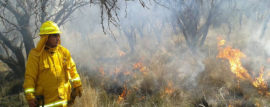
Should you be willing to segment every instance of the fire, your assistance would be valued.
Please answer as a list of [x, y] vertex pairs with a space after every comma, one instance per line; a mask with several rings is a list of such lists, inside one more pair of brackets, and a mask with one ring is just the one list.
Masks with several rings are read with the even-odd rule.
[[247, 56], [238, 49], [233, 49], [229, 46], [225, 47], [226, 48], [221, 48], [225, 43], [227, 41], [223, 40], [220, 40], [218, 44], [219, 52], [217, 56], [217, 58], [224, 58], [228, 60], [229, 61], [231, 70], [236, 76], [237, 77], [241, 79], [248, 80], [254, 87], [258, 89], [259, 93], [265, 95], [270, 95], [270, 93], [268, 91], [268, 86], [266, 82], [263, 78], [263, 74], [264, 70], [263, 66], [260, 71], [259, 77], [253, 79], [247, 71], [242, 65], [240, 59], [245, 57]]
[[225, 42], [225, 40], [220, 40], [218, 43], [218, 47], [220, 47], [224, 45], [225, 45], [226, 40]]
[[233, 105], [229, 104], [228, 107], [235, 107]]
[[173, 87], [173, 83], [170, 81], [169, 80], [168, 85], [165, 89], [165, 93], [168, 94], [172, 94], [174, 91]]
[[239, 78], [243, 79], [252, 80], [251, 76], [249, 74], [246, 69], [242, 66], [240, 59], [246, 57], [246, 55], [239, 50], [237, 49], [233, 49], [229, 46], [225, 47], [227, 48], [220, 48], [219, 53], [217, 57], [220, 58], [224, 58], [228, 60], [230, 64], [231, 71]]
[[138, 100], [141, 101], [145, 99], [145, 96], [143, 96]]
[[257, 107], [261, 107], [260, 104], [261, 103], [256, 102], [255, 105]]
[[125, 56], [126, 54], [126, 53], [120, 50], [118, 50], [119, 56]]
[[141, 67], [139, 71], [141, 72], [145, 72], [146, 68], [147, 67]]
[[133, 67], [135, 69], [139, 69], [143, 67], [143, 64], [140, 62], [138, 62], [134, 64]]
[[264, 67], [261, 67], [261, 71], [260, 72], [259, 77], [255, 78], [252, 84], [253, 84], [253, 86], [257, 88], [259, 91], [259, 93], [264, 94], [268, 94], [264, 92], [267, 92], [268, 88], [268, 86], [266, 82], [263, 78]]
[[140, 62], [138, 62], [133, 65], [133, 69], [137, 69], [138, 70], [144, 74], [146, 74], [145, 70], [146, 72], [146, 67], [142, 65], [144, 64]]
[[127, 94], [127, 90], [126, 85], [124, 85], [124, 89], [120, 96], [118, 96], [117, 104], [118, 102], [118, 104], [123, 101]]

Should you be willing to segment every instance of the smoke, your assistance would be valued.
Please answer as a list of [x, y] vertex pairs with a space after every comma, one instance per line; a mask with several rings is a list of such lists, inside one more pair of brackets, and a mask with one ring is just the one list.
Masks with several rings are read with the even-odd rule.
[[[99, 73], [101, 67], [104, 71], [105, 75], [109, 75], [113, 79], [117, 78], [121, 85], [130, 80], [130, 82], [132, 77], [124, 75], [124, 72], [130, 72], [134, 75], [140, 74], [141, 78], [130, 84], [135, 86], [143, 84], [148, 79], [142, 78], [146, 75], [133, 67], [135, 63], [141, 62], [146, 67], [144, 72], [149, 72], [147, 75], [153, 79], [155, 88], [162, 88], [158, 85], [165, 85], [160, 83], [159, 79], [161, 78], [165, 81], [173, 81], [175, 88], [191, 90], [207, 89], [214, 88], [204, 93], [191, 93], [201, 95], [211, 91], [216, 94], [229, 91], [232, 86], [236, 84], [232, 75], [228, 69], [229, 64], [219, 61], [216, 57], [218, 50], [216, 46], [217, 42], [217, 36], [221, 35], [228, 40], [228, 45], [241, 50], [247, 55], [247, 58], [241, 60], [244, 66], [253, 77], [257, 77], [259, 73], [261, 66], [265, 66], [266, 70], [264, 74], [268, 74], [268, 67], [269, 63], [266, 59], [270, 56], [270, 45], [269, 40], [266, 36], [270, 33], [266, 30], [265, 34], [265, 38], [259, 38], [263, 28], [266, 20], [260, 16], [268, 15], [267, 6], [262, 3], [258, 3], [251, 0], [249, 1], [240, 0], [223, 4], [216, 10], [218, 14], [213, 16], [214, 17], [207, 36], [204, 46], [200, 47], [195, 55], [188, 47], [180, 27], [176, 27], [177, 33], [173, 29], [178, 22], [174, 15], [179, 14], [172, 10], [156, 4], [147, 2], [147, 8], [143, 8], [138, 2], [127, 2], [127, 7], [125, 3], [120, 4], [119, 23], [119, 27], [111, 26], [112, 34], [107, 28], [104, 35], [100, 22], [100, 11], [98, 6], [85, 7], [75, 12], [70, 22], [63, 27], [62, 45], [69, 49], [80, 71], [89, 73], [93, 75]], [[204, 22], [207, 18], [204, 14], [199, 21]], [[183, 7], [179, 6], [174, 9], [183, 11]], [[209, 95], [209, 100], [214, 100], [214, 95]], [[207, 5], [201, 9], [208, 10]], [[215, 81], [213, 86], [210, 81]], [[257, 13], [252, 12], [257, 9]], [[116, 71], [121, 73], [116, 75]], [[269, 76], [264, 76], [267, 80]], [[254, 5], [262, 7], [257, 8]], [[205, 83], [199, 80], [207, 81]], [[225, 8], [230, 7], [229, 10]], [[185, 13], [181, 12], [180, 15]], [[230, 96], [230, 94], [225, 95]]]

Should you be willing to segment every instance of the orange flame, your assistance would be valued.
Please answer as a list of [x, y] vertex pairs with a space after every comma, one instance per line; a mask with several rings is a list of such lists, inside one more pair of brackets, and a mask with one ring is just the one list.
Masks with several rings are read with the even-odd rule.
[[120, 96], [118, 96], [117, 104], [118, 102], [118, 104], [123, 101], [127, 94], [127, 90], [126, 85], [124, 85], [124, 89]]
[[266, 93], [268, 90], [268, 86], [266, 82], [263, 78], [264, 67], [261, 67], [261, 68], [260, 72], [259, 77], [255, 78], [253, 82], [252, 81], [253, 86], [257, 88], [258, 89], [260, 94], [268, 94]]
[[242, 65], [240, 59], [245, 57], [247, 56], [238, 49], [233, 49], [229, 46], [228, 46], [225, 48], [221, 48], [221, 46], [223, 46], [226, 41], [224, 40], [220, 40], [218, 44], [219, 52], [217, 56], [217, 58], [224, 58], [228, 60], [229, 61], [231, 70], [238, 78], [246, 80], [250, 80], [248, 81], [251, 82], [254, 87], [258, 89], [259, 93], [265, 95], [270, 95], [270, 93], [268, 91], [268, 86], [266, 82], [263, 78], [263, 67], [262, 67], [258, 78], [253, 79], [247, 71]]
[[165, 89], [165, 93], [168, 94], [172, 94], [174, 91], [173, 87], [173, 83], [170, 81], [169, 80], [168, 85]]
[[145, 96], [143, 96], [138, 100], [141, 101], [145, 99]]
[[141, 67], [139, 71], [141, 72], [145, 72], [146, 68], [147, 67]]
[[220, 48], [219, 53], [217, 57], [220, 58], [224, 58], [228, 60], [229, 60], [231, 71], [239, 78], [243, 79], [252, 80], [251, 76], [249, 74], [246, 69], [242, 66], [240, 59], [246, 57], [246, 55], [239, 50], [237, 49], [233, 49], [229, 46], [225, 47], [227, 48]]
[[120, 50], [118, 50], [119, 56], [123, 56], [127, 54], [126, 53]]
[[255, 105], [257, 107], [261, 107], [260, 104], [261, 103], [256, 102]]
[[229, 104], [228, 107], [235, 107], [233, 105]]
[[145, 70], [146, 72], [146, 67], [142, 65], [144, 64], [140, 62], [138, 62], [133, 65], [133, 69], [137, 69], [144, 74], [146, 74], [146, 73]]
[[133, 67], [135, 69], [139, 69], [143, 67], [143, 64], [140, 62], [138, 62], [134, 64]]
[[218, 47], [220, 47], [224, 45], [225, 45], [226, 40], [225, 42], [225, 40], [220, 40], [218, 43]]

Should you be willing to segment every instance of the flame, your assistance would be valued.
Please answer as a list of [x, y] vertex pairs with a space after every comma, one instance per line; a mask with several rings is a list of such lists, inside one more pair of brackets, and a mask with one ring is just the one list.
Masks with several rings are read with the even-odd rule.
[[218, 47], [220, 47], [224, 45], [225, 45], [226, 41], [224, 40], [220, 40], [218, 43]]
[[[242, 66], [240, 59], [245, 57], [247, 56], [238, 49], [233, 49], [229, 46], [225, 47], [227, 48], [221, 48], [219, 49], [219, 53], [217, 57], [220, 58], [224, 58], [228, 60], [230, 64], [231, 71], [239, 78], [248, 80], [252, 80], [251, 76], [249, 74], [246, 69]], [[224, 39], [223, 41], [225, 41]]]
[[226, 39], [225, 41], [222, 37], [218, 36], [217, 38], [218, 42], [218, 46], [220, 49], [220, 47], [225, 45], [226, 41]]
[[174, 91], [173, 87], [173, 83], [170, 81], [169, 80], [168, 85], [165, 89], [165, 94], [172, 94]]
[[252, 85], [258, 89], [260, 94], [268, 94], [266, 93], [268, 89], [268, 86], [265, 80], [263, 79], [264, 67], [261, 67], [261, 68], [260, 72], [259, 77], [255, 78], [252, 84], [254, 84]]
[[233, 105], [229, 104], [228, 107], [235, 107]]
[[120, 50], [118, 50], [119, 56], [125, 56], [126, 54], [126, 53]]
[[143, 64], [140, 62], [138, 62], [134, 64], [133, 67], [135, 69], [139, 69], [143, 67]]
[[143, 96], [138, 100], [141, 101], [145, 99], [145, 96]]
[[257, 107], [261, 107], [260, 104], [261, 103], [256, 102], [255, 105]]
[[135, 86], [135, 87], [132, 88], [135, 89], [137, 91], [139, 91], [139, 88]]
[[266, 82], [263, 78], [263, 76], [264, 68], [262, 67], [260, 71], [259, 77], [253, 79], [247, 71], [242, 65], [240, 59], [245, 57], [247, 56], [238, 49], [233, 49], [229, 46], [228, 46], [225, 48], [221, 48], [225, 43], [227, 41], [219, 39], [221, 40], [219, 42], [218, 44], [219, 52], [217, 56], [217, 58], [224, 58], [228, 60], [230, 64], [231, 71], [239, 78], [242, 79], [247, 80], [256, 88], [257, 88], [259, 93], [265, 95], [270, 95], [270, 93], [268, 91], [268, 86]]
[[127, 90], [126, 85], [124, 85], [124, 89], [120, 96], [118, 96], [117, 104], [118, 102], [118, 104], [123, 101], [125, 97], [127, 94]]
[[141, 72], [146, 75], [147, 73], [146, 72], [146, 68], [143, 64], [142, 62], [138, 62], [133, 65], [133, 69], [139, 70]]
[[141, 72], [145, 72], [146, 68], [147, 67], [141, 67], [139, 71]]

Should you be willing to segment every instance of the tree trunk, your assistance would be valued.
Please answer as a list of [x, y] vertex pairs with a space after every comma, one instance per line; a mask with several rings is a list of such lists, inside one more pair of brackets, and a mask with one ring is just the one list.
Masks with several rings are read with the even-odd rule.
[[202, 38], [200, 42], [200, 46], [202, 46], [204, 43], [206, 39], [208, 32], [210, 24], [206, 24], [205, 28], [203, 28], [202, 33]]
[[270, 21], [270, 16], [269, 14], [263, 25], [263, 28], [260, 35], [260, 39], [262, 39], [264, 37], [266, 29], [267, 29], [269, 21]]
[[23, 63], [18, 63], [13, 60], [10, 58], [2, 58], [1, 56], [1, 60], [6, 64], [7, 64], [10, 69], [12, 69], [12, 71], [13, 71], [11, 75], [15, 75], [16, 78], [20, 78], [23, 77], [25, 70], [25, 64]]
[[35, 47], [34, 42], [32, 36], [32, 32], [31, 34], [29, 25], [22, 27], [22, 29], [20, 31], [23, 37], [23, 40], [26, 52], [26, 57], [27, 57], [31, 49]]
[[13, 74], [11, 75], [13, 75], [17, 78], [23, 78], [24, 77], [25, 69], [25, 65], [18, 64], [20, 65], [14, 64], [6, 64], [12, 69], [13, 73], [12, 71]]

